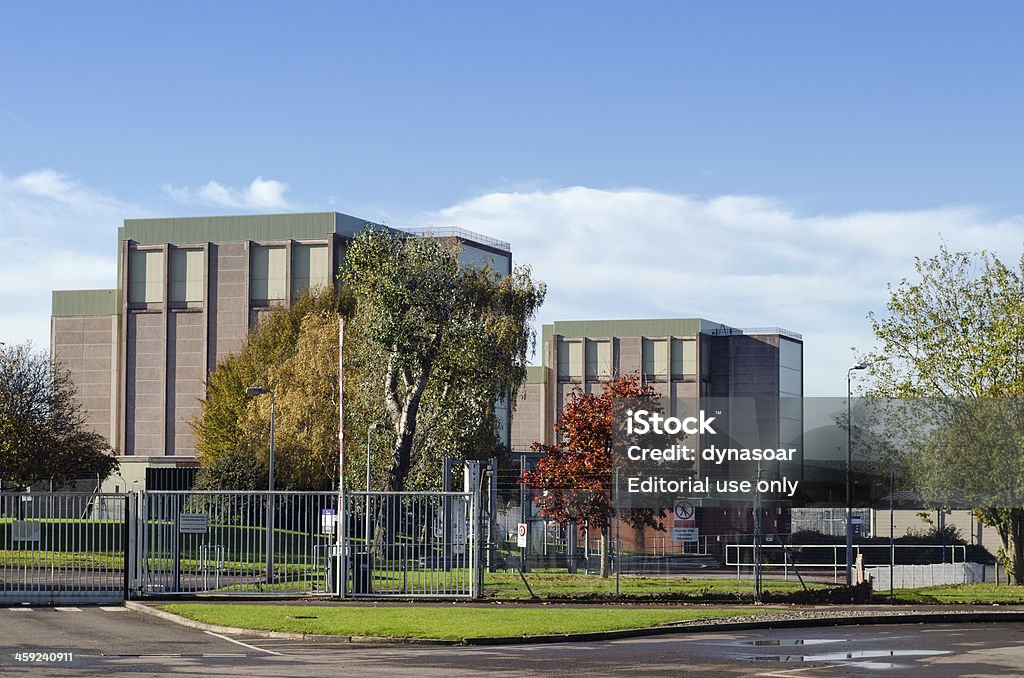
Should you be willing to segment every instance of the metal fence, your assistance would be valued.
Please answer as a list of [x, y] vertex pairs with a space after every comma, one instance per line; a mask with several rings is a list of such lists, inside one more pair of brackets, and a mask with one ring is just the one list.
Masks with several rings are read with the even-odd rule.
[[127, 528], [129, 511], [128, 496], [120, 494], [31, 492], [17, 493], [0, 493], [0, 600], [11, 602], [50, 603], [99, 603], [120, 601], [125, 596], [129, 583], [128, 557], [130, 536]]
[[487, 543], [478, 492], [348, 492], [340, 519], [336, 492], [149, 491], [136, 494], [58, 493], [0, 493], [0, 601], [42, 603], [118, 602], [126, 597], [193, 595], [338, 595], [381, 597], [476, 597], [483, 584], [481, 546]]
[[[760, 545], [761, 560], [760, 568], [781, 570], [787, 580], [790, 570], [798, 569], [805, 572], [831, 576], [833, 582], [838, 583], [841, 575], [845, 576], [846, 557], [844, 545], [828, 545], [814, 544], [810, 545], [790, 544], [785, 548], [778, 544], [766, 543]], [[856, 544], [851, 547], [854, 562], [859, 560], [865, 565], [875, 565], [889, 562], [891, 548], [901, 555], [909, 551], [917, 557], [924, 557], [929, 560], [935, 559], [953, 564], [963, 564], [966, 560], [966, 545], [934, 545], [924, 544], [916, 545]], [[755, 546], [751, 544], [728, 544], [725, 548], [725, 567], [735, 567], [737, 578], [743, 578], [743, 573], [748, 569], [753, 572], [754, 566]]]
[[[845, 536], [847, 527], [846, 508], [793, 508], [791, 512], [791, 533], [797, 533], [803, 531], [817, 532], [824, 535], [837, 536]], [[868, 509], [857, 509], [852, 510], [851, 521], [855, 535], [872, 535], [872, 511]]]
[[342, 564], [344, 570], [341, 574], [345, 595], [357, 597], [475, 597], [481, 586], [483, 573], [479, 556], [481, 521], [476, 493], [467, 492], [348, 492], [345, 498], [347, 520], [342, 551], [350, 556]]
[[335, 542], [337, 495], [329, 492], [156, 491], [142, 493], [140, 514], [136, 527], [139, 537], [137, 594], [147, 594], [325, 594], [333, 591], [331, 556]]

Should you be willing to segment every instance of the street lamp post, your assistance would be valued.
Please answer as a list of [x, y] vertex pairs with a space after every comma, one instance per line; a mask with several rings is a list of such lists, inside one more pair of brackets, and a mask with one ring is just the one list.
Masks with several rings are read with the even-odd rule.
[[268, 495], [266, 505], [266, 582], [268, 586], [274, 581], [274, 463], [275, 441], [275, 395], [271, 390], [261, 387], [250, 387], [246, 389], [246, 396], [254, 396], [266, 394], [271, 394], [270, 438], [268, 470]]
[[[867, 361], [861, 361], [851, 366], [847, 371], [847, 449], [846, 472], [846, 553], [845, 558], [847, 587], [852, 585], [853, 555], [852, 551], [853, 525], [852, 516], [853, 504], [852, 481], [852, 384], [852, 371], [868, 369], [872, 363]], [[875, 358], [875, 362], [885, 360], [885, 357]]]
[[851, 403], [852, 397], [852, 371], [867, 369], [869, 363], [862, 361], [850, 367], [847, 371], [847, 384], [848, 388], [847, 399], [848, 416], [847, 421], [847, 454], [845, 480], [846, 510], [846, 546], [845, 555], [846, 585], [851, 587], [853, 578], [852, 574], [853, 562], [852, 548], [853, 536], [852, 513], [853, 504], [852, 487], [852, 407]]

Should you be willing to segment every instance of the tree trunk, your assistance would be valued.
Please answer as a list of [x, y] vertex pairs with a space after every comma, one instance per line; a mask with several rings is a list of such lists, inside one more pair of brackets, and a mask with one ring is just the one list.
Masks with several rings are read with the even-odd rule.
[[610, 575], [610, 528], [606, 527], [601, 529], [600, 550], [600, 576], [607, 579]]
[[1024, 508], [1014, 508], [1009, 511], [1008, 542], [1005, 546], [1005, 551], [1011, 566], [1010, 570], [1015, 584], [1019, 585], [1024, 584]]
[[987, 512], [989, 523], [995, 527], [999, 535], [1002, 545], [999, 554], [999, 561], [1006, 570], [1008, 579], [1018, 585], [1024, 584], [1024, 508], [1013, 508], [1009, 509], [991, 509]]

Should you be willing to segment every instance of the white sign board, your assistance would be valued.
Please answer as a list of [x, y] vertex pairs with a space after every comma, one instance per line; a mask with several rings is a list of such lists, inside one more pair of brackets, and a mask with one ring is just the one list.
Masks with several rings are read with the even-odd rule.
[[323, 509], [321, 512], [321, 532], [324, 534], [334, 534], [337, 520], [336, 517], [336, 513], [334, 509]]
[[691, 528], [672, 528], [671, 535], [671, 540], [675, 542], [695, 542], [699, 541], [699, 529], [695, 527]]
[[179, 513], [179, 533], [186, 534], [205, 534], [208, 530], [208, 519], [206, 515], [201, 513]]
[[517, 530], [517, 546], [525, 548], [527, 544], [528, 527], [526, 523], [519, 523]]
[[671, 540], [675, 542], [693, 542], [698, 541], [698, 528], [696, 527], [695, 512], [695, 506], [693, 502], [689, 500], [682, 499], [674, 501], [673, 514], [673, 523], [671, 531]]
[[16, 542], [40, 542], [41, 538], [41, 522], [32, 520], [14, 520], [12, 527], [12, 540]]
[[469, 532], [468, 520], [464, 517], [468, 514], [468, 500], [463, 498], [457, 497], [452, 499], [452, 515], [450, 535], [452, 546], [452, 553], [460, 555], [465, 553]]

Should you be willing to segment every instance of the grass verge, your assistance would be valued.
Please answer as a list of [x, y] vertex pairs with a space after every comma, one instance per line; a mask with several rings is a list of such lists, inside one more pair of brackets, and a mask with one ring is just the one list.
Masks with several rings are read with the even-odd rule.
[[607, 608], [585, 609], [534, 607], [403, 606], [399, 607], [251, 605], [241, 604], [168, 604], [157, 608], [194, 620], [211, 624], [260, 630], [327, 635], [456, 640], [481, 637], [501, 637], [596, 632], [652, 627], [675, 622], [753, 615], [770, 611], [755, 609], [631, 609]]
[[[989, 583], [935, 586], [913, 589], [895, 589], [895, 599], [901, 603], [930, 604], [1024, 604], [1024, 586]], [[876, 600], [888, 601], [888, 591], [876, 591]]]
[[[650, 577], [624, 574], [619, 580], [619, 594], [631, 597], [677, 597], [698, 600], [715, 596], [726, 596], [753, 597], [754, 585], [752, 580], [683, 578], [679, 577]], [[549, 573], [535, 571], [524, 574], [535, 595], [540, 598], [584, 598], [589, 596], [612, 595], [616, 593], [614, 577], [606, 579], [597, 576], [583, 574]], [[512, 600], [529, 599], [530, 595], [517, 573], [485, 573], [485, 592], [489, 598], [500, 600]], [[776, 593], [794, 593], [803, 589], [797, 581], [764, 580], [763, 587], [765, 591]], [[826, 588], [832, 585], [808, 583], [810, 589]]]

